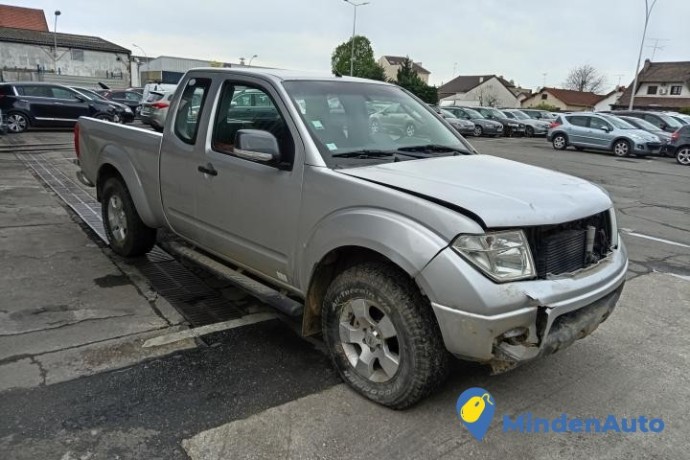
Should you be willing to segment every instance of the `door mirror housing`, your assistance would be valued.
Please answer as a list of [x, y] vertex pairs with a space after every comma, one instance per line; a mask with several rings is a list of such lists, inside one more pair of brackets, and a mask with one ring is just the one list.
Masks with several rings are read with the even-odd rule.
[[602, 126], [600, 129], [605, 132], [607, 132], [607, 133], [612, 131], [612, 129], [608, 126]]
[[241, 129], [236, 132], [234, 154], [237, 156], [245, 159], [262, 163], [279, 165], [282, 159], [277, 139], [272, 133], [266, 131], [253, 129]]

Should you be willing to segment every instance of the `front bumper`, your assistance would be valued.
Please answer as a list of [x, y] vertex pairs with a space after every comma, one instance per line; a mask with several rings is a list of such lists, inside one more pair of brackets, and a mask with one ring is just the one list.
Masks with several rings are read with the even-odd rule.
[[490, 364], [495, 372], [503, 372], [523, 362], [554, 352], [591, 333], [613, 310], [623, 288], [628, 262], [625, 247], [619, 239], [619, 248], [597, 264], [572, 274], [555, 276], [548, 279], [499, 284], [493, 283], [470, 266], [451, 249], [444, 250], [418, 275], [417, 281], [431, 301], [447, 350], [458, 357]]
[[633, 153], [640, 155], [657, 154], [661, 152], [663, 144], [659, 142], [636, 142], [633, 147]]

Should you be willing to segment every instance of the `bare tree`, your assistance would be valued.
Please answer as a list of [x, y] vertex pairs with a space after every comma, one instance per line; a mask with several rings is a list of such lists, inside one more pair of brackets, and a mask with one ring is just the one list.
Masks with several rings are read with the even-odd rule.
[[489, 107], [493, 107], [498, 106], [500, 101], [493, 86], [487, 87], [482, 87], [477, 95], [479, 100], [480, 106]]
[[600, 74], [598, 70], [591, 65], [585, 64], [572, 69], [563, 85], [567, 89], [582, 91], [587, 91], [597, 93], [604, 89], [606, 85], [606, 78]]

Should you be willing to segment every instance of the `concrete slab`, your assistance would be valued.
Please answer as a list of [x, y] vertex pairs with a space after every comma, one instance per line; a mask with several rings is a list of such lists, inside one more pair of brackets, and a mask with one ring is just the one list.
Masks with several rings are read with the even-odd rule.
[[[690, 362], [690, 341], [687, 332], [690, 322], [687, 313], [690, 306], [690, 282], [669, 275], [653, 274], [639, 277], [629, 282], [617, 310], [594, 334], [566, 350], [503, 375], [491, 377], [479, 366], [459, 364], [444, 390], [406, 412], [396, 412], [376, 405], [360, 397], [343, 385], [201, 433], [183, 442], [183, 447], [192, 459], [314, 459], [376, 458], [383, 459], [456, 458], [518, 458], [551, 459], [570, 457], [608, 459], [631, 458], [684, 458], [686, 454], [686, 427], [690, 420], [687, 411], [678, 411], [678, 407], [690, 407], [690, 378], [687, 373]], [[641, 416], [662, 418], [667, 426], [662, 433], [608, 434], [531, 434], [502, 431], [502, 418], [505, 413], [513, 418], [526, 411], [539, 417], [554, 418], [566, 413], [571, 417]], [[455, 410], [456, 399], [463, 390], [477, 385], [491, 392], [496, 402], [496, 414], [484, 442], [475, 441], [459, 422]]]
[[11, 363], [0, 366], [0, 392], [8, 389], [17, 388], [29, 388], [41, 385], [43, 382], [43, 376], [39, 364], [29, 358], [24, 358]]

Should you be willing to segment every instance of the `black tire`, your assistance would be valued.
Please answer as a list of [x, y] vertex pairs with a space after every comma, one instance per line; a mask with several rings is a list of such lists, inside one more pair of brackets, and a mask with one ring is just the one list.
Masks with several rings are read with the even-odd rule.
[[530, 127], [532, 126], [527, 126], [525, 129], [525, 137], [529, 137], [528, 138], [534, 137], [534, 128]]
[[623, 157], [630, 156], [632, 153], [631, 145], [628, 141], [621, 139], [616, 141], [613, 145], [612, 150], [613, 154], [618, 157]]
[[475, 137], [481, 137], [483, 134], [483, 128], [479, 125], [475, 125], [475, 127], [473, 133]]
[[9, 132], [14, 133], [21, 133], [27, 130], [31, 126], [29, 117], [24, 114], [20, 112], [8, 112], [5, 116], [5, 122], [8, 128]]
[[[449, 355], [444, 346], [439, 328], [429, 304], [422, 296], [416, 286], [405, 273], [392, 265], [381, 262], [364, 262], [342, 271], [329, 286], [323, 304], [322, 324], [324, 340], [334, 364], [344, 381], [365, 397], [380, 404], [396, 409], [403, 409], [414, 404], [426, 396], [444, 381], [448, 373]], [[385, 381], [368, 378], [358, 371], [351, 363], [346, 350], [351, 344], [344, 344], [341, 338], [341, 323], [351, 301], [363, 301], [373, 304], [364, 311], [374, 319], [371, 308], [383, 315], [380, 324], [387, 315], [396, 333], [393, 344], [384, 341], [387, 351], [397, 350], [398, 363], [395, 373]], [[367, 344], [363, 338], [358, 353], [363, 353]], [[385, 372], [382, 363], [378, 359], [379, 373]], [[373, 336], [378, 337], [373, 328], [369, 328]], [[356, 327], [361, 327], [354, 319]]]
[[[124, 257], [137, 257], [145, 254], [152, 249], [156, 241], [156, 230], [145, 225], [141, 219], [137, 211], [125, 184], [117, 177], [108, 178], [103, 186], [101, 197], [102, 217], [105, 232], [111, 248], [114, 252]], [[110, 204], [113, 199], [118, 199], [120, 206], [116, 208], [122, 212], [119, 218], [127, 221], [123, 231], [120, 226], [112, 226], [111, 221], [111, 214], [115, 212]], [[119, 238], [115, 236], [115, 231], [124, 236]]]
[[552, 138], [552, 144], [554, 149], [559, 150], [564, 150], [567, 148], [568, 144], [567, 136], [565, 134], [559, 133]]

